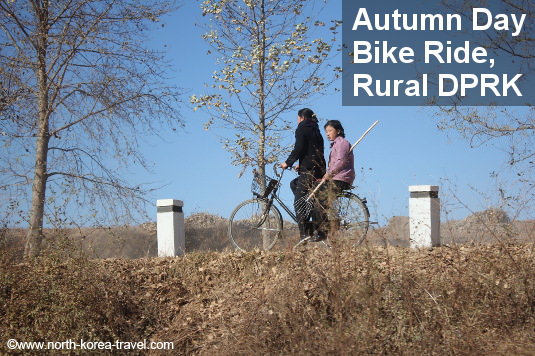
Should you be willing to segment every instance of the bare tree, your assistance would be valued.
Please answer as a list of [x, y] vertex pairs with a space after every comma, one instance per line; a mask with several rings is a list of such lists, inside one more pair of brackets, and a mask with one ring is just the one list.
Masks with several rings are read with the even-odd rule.
[[[260, 175], [265, 178], [265, 165], [276, 161], [284, 149], [281, 145], [281, 136], [296, 124], [282, 118], [283, 114], [294, 109], [315, 94], [324, 91], [340, 74], [342, 68], [330, 65], [329, 60], [335, 52], [336, 34], [341, 21], [333, 21], [328, 25], [314, 18], [321, 10], [322, 1], [280, 0], [273, 1], [265, 0], [207, 0], [202, 3], [203, 14], [210, 19], [209, 30], [204, 36], [218, 55], [218, 69], [214, 72], [212, 85], [213, 93], [191, 97], [191, 102], [198, 108], [207, 109], [212, 117], [205, 127], [220, 125], [232, 131], [232, 136], [224, 138], [225, 147], [232, 155], [232, 164], [244, 167], [256, 167]], [[316, 37], [317, 33], [330, 36], [328, 40]]]
[[104, 0], [32, 0], [28, 1], [0, 0], [0, 77], [4, 91], [10, 93], [10, 115], [2, 115], [0, 122], [1, 142], [6, 151], [1, 160], [2, 190], [11, 192], [18, 187], [16, 194], [31, 192], [29, 226], [25, 253], [27, 257], [40, 254], [46, 206], [53, 206], [56, 199], [63, 197], [65, 215], [72, 208], [86, 209], [101, 217], [130, 211], [132, 202], [143, 198], [145, 187], [133, 185], [117, 172], [120, 167], [146, 163], [138, 148], [138, 137], [154, 131], [163, 123], [181, 124], [177, 108], [179, 92], [177, 88], [165, 86], [165, 73], [168, 68], [161, 54], [147, 48], [144, 34], [161, 16], [175, 9], [172, 1]]
[[[534, 140], [535, 128], [535, 113], [532, 107], [521, 109], [489, 106], [485, 107], [469, 107], [456, 106], [442, 108], [439, 114], [442, 118], [439, 127], [446, 130], [453, 129], [459, 132], [474, 145], [478, 145], [506, 138], [509, 144], [510, 164], [529, 163], [535, 155], [535, 144]], [[449, 9], [466, 16], [466, 20], [471, 20], [471, 12], [473, 7], [486, 7], [490, 5], [500, 9], [500, 13], [515, 14], [519, 18], [522, 14], [526, 15], [522, 31], [518, 36], [513, 37], [509, 35], [507, 31], [499, 31], [492, 28], [484, 31], [484, 35], [479, 41], [479, 45], [485, 47], [492, 53], [500, 53], [508, 55], [503, 60], [511, 59], [515, 62], [522, 64], [517, 66], [523, 70], [525, 75], [534, 75], [533, 60], [535, 56], [535, 21], [535, 3], [530, 0], [500, 0], [490, 4], [483, 0], [460, 1], [456, 0], [443, 0], [443, 4]]]

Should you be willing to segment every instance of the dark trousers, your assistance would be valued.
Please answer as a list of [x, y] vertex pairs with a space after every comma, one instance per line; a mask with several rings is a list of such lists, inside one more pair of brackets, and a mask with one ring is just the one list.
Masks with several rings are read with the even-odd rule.
[[327, 221], [327, 216], [324, 209], [319, 204], [314, 204], [309, 214], [304, 214], [298, 203], [305, 199], [305, 198], [312, 190], [315, 186], [316, 183], [313, 175], [307, 173], [303, 173], [290, 182], [290, 187], [294, 195], [294, 207], [296, 214], [299, 231], [301, 236], [310, 235], [316, 230], [321, 230], [323, 223]]

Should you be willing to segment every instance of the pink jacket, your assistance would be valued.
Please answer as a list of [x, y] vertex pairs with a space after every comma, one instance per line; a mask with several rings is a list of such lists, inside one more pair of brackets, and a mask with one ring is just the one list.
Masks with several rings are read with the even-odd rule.
[[351, 185], [353, 182], [355, 177], [354, 162], [354, 156], [352, 151], [349, 151], [351, 146], [349, 141], [339, 135], [331, 144], [331, 149], [329, 157], [328, 167], [327, 172], [331, 175], [333, 180], [338, 180], [343, 181]]

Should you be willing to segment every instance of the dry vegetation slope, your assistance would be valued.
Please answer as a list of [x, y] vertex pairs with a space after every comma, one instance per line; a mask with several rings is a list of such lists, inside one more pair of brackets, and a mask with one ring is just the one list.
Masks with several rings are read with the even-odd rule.
[[[408, 218], [393, 217], [388, 225], [371, 231], [367, 245], [357, 249], [340, 246], [324, 250], [313, 246], [296, 251], [282, 243], [275, 252], [232, 253], [226, 234], [226, 220], [209, 214], [196, 214], [186, 219], [187, 256], [174, 258], [154, 258], [156, 247], [154, 224], [116, 229], [93, 229], [48, 231], [48, 251], [42, 257], [22, 264], [20, 257], [22, 231], [4, 230], [0, 237], [0, 354], [7, 353], [5, 342], [10, 338], [26, 341], [60, 341], [81, 339], [95, 341], [138, 341], [143, 339], [173, 342], [176, 355], [240, 355], [262, 354], [305, 355], [316, 354], [347, 355], [375, 354], [408, 355], [535, 355], [535, 246], [533, 242], [534, 221], [512, 222], [497, 210], [475, 214], [462, 221], [445, 222], [442, 227], [443, 240], [451, 245], [432, 249], [408, 250]], [[154, 350], [138, 354], [158, 354]]]
[[[376, 247], [290, 250], [265, 253], [199, 252], [175, 258], [112, 259], [96, 260], [50, 253], [46, 256], [27, 263], [17, 263], [3, 250], [0, 256], [0, 335], [6, 339], [58, 341], [70, 339], [134, 341], [138, 340], [173, 341], [176, 355], [241, 355], [264, 354], [297, 355], [354, 355], [371, 354], [412, 355], [535, 355], [535, 246], [531, 244], [496, 244], [492, 245], [447, 247], [419, 250], [396, 247]], [[0, 353], [6, 352], [5, 340], [1, 340]]]

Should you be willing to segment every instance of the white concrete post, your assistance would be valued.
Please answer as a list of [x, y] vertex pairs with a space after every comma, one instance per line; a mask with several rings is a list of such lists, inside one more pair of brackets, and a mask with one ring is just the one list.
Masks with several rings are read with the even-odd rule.
[[419, 185], [417, 186], [409, 186], [410, 197], [409, 202], [409, 215], [410, 235], [409, 239], [411, 247], [416, 248], [438, 246], [440, 245], [440, 202], [438, 196], [439, 187], [431, 185]]
[[185, 251], [185, 237], [184, 226], [183, 201], [171, 199], [163, 199], [161, 200], [157, 200], [157, 234], [158, 256], [161, 257], [168, 257], [172, 256], [183, 255]]

